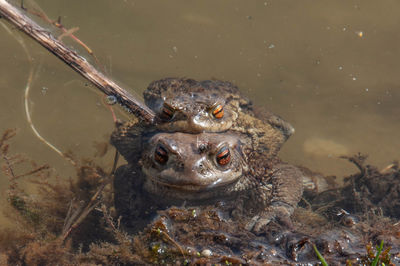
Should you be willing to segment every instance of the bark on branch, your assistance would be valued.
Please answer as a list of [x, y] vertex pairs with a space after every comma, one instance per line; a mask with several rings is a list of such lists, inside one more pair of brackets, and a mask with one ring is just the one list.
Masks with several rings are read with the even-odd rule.
[[114, 96], [119, 104], [125, 107], [141, 119], [149, 123], [154, 123], [154, 119], [155, 115], [153, 111], [147, 107], [144, 103], [135, 98], [112, 80], [96, 69], [86, 59], [79, 55], [74, 51], [65, 46], [62, 42], [58, 40], [47, 30], [43, 28], [24, 14], [24, 12], [13, 6], [5, 0], [0, 0], [0, 16], [5, 18], [22, 31], [38, 42], [52, 53], [93, 84], [104, 93], [109, 96]]

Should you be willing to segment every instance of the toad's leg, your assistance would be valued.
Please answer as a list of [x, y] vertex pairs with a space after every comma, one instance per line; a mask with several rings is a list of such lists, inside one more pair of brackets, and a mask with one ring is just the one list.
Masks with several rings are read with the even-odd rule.
[[272, 194], [270, 189], [270, 195], [263, 195], [262, 186], [260, 191], [260, 188], [258, 197], [265, 198], [266, 207], [247, 224], [247, 229], [251, 230], [257, 233], [261, 232], [264, 226], [268, 224], [271, 220], [276, 220], [290, 227], [292, 225], [290, 217], [292, 214], [297, 204], [300, 200], [303, 192], [302, 178], [303, 174], [297, 167], [287, 164], [282, 163], [275, 166], [272, 176], [268, 179], [272, 186]]
[[131, 121], [123, 123], [121, 122], [117, 122], [116, 128], [112, 134], [110, 140], [110, 142], [118, 151], [125, 159], [127, 162], [136, 164], [140, 157], [142, 132], [144, 131], [144, 124], [141, 124], [138, 119], [133, 118]]
[[141, 173], [140, 167], [133, 165], [123, 165], [118, 168], [115, 175], [114, 184], [114, 201], [117, 214], [121, 219], [121, 224], [127, 232], [134, 233], [142, 229], [147, 225], [154, 214], [157, 207], [155, 203], [145, 195], [145, 194], [142, 190], [144, 179]]

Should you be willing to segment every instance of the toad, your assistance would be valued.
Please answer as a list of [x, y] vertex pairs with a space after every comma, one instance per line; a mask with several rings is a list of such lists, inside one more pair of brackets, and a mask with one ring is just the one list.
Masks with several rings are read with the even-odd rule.
[[176, 78], [165, 78], [151, 83], [143, 94], [146, 105], [156, 113], [156, 119], [158, 128], [164, 131], [175, 132], [175, 131], [192, 133], [209, 132], [221, 132], [229, 129], [238, 116], [237, 112], [240, 104], [245, 105], [251, 103], [240, 95], [238, 89], [227, 82], [217, 81], [197, 81], [192, 79]]
[[241, 121], [236, 121], [240, 115], [247, 114], [262, 119], [271, 126], [279, 128], [284, 135], [285, 140], [294, 133], [294, 129], [290, 124], [271, 112], [254, 107], [251, 101], [240, 92], [238, 87], [227, 81], [213, 80], [209, 80], [197, 81], [192, 79], [178, 78], [165, 78], [151, 83], [143, 94], [146, 105], [156, 113], [156, 119], [158, 124], [158, 128], [164, 131], [175, 131], [192, 133], [209, 132], [222, 132], [232, 127], [241, 127]]
[[[197, 81], [192, 79], [176, 78], [165, 78], [151, 83], [144, 93], [145, 103], [156, 112], [156, 125], [139, 125], [137, 120], [128, 121], [122, 129], [121, 135], [129, 136], [131, 130], [135, 136], [139, 128], [143, 131], [158, 131], [194, 133], [207, 132], [222, 132], [231, 131], [244, 134], [250, 137], [252, 141], [252, 146], [263, 152], [266, 157], [271, 158], [275, 157], [283, 144], [293, 133], [294, 129], [290, 124], [271, 112], [253, 107], [251, 101], [241, 94], [238, 88], [229, 82], [214, 80]], [[118, 149], [118, 144], [114, 144]]]
[[[251, 139], [244, 134], [229, 132], [225, 134], [211, 133], [190, 134], [178, 132], [174, 133], [159, 133], [147, 136], [137, 136], [142, 140], [138, 142], [130, 141], [136, 150], [143, 143], [141, 154], [137, 152], [130, 152], [129, 164], [118, 169], [114, 180], [116, 208], [126, 223], [136, 224], [144, 213], [174, 205], [192, 205], [207, 204], [219, 201], [234, 203], [236, 209], [231, 213], [237, 217], [253, 217], [248, 222], [248, 229], [258, 232], [273, 219], [277, 219], [283, 223], [290, 224], [290, 217], [302, 194], [302, 174], [296, 167], [283, 163], [277, 158], [271, 159], [256, 151], [253, 146]], [[122, 154], [126, 154], [125, 150], [133, 149], [131, 144], [121, 147]]]

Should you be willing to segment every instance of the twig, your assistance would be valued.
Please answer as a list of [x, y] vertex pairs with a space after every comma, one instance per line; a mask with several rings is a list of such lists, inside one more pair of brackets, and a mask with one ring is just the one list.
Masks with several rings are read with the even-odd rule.
[[105, 220], [112, 230], [116, 237], [116, 240], [121, 243], [124, 241], [128, 240], [129, 241], [129, 239], [127, 239], [121, 231], [120, 228], [120, 223], [121, 215], [118, 219], [116, 225], [109, 213], [105, 204], [102, 204], [101, 206], [101, 210], [103, 214], [103, 216]]
[[40, 166], [30, 171], [23, 174], [21, 174], [15, 177], [16, 178], [24, 177], [25, 176], [32, 175], [41, 171], [49, 169], [50, 167], [50, 166], [46, 164], [41, 166]]
[[119, 157], [119, 153], [118, 150], [116, 150], [114, 158], [114, 161], [112, 169], [110, 175], [112, 177], [114, 176], [117, 166]]
[[359, 177], [357, 178], [360, 178], [364, 176], [366, 172], [366, 167], [365, 169], [364, 163], [367, 157], [368, 156], [360, 155], [362, 154], [358, 154], [354, 156], [341, 156], [338, 158], [346, 159], [354, 164], [360, 171]]
[[73, 36], [73, 33], [79, 30], [79, 27], [76, 27], [72, 28], [66, 31], [62, 34], [60, 36], [59, 35], [57, 39], [60, 41], [65, 37], [69, 36]]
[[[92, 197], [92, 199], [86, 206], [83, 210], [84, 211], [80, 212], [81, 208], [74, 212], [73, 218], [72, 216], [67, 224], [73, 224], [68, 227], [66, 227], [64, 234], [61, 235], [62, 242], [64, 243], [66, 239], [70, 236], [71, 232], [79, 226], [87, 216], [100, 202], [100, 200], [95, 199], [94, 201]], [[102, 187], [97, 191], [100, 192], [105, 187]], [[75, 217], [77, 217], [77, 218], [74, 222]], [[99, 193], [94, 194], [97, 196], [98, 194]]]
[[[33, 59], [23, 39], [19, 36], [9, 30], [4, 23], [0, 21], [0, 23], [6, 30], [9, 34], [13, 36], [23, 49], [27, 57], [30, 68], [27, 83], [24, 90], [24, 104], [26, 117], [27, 121], [33, 132], [36, 137], [45, 144], [62, 157], [68, 161], [75, 166], [76, 164], [72, 159], [66, 156], [56, 147], [44, 138], [38, 131], [32, 121], [31, 114], [29, 106], [29, 95], [31, 87], [32, 82], [35, 75], [33, 64]], [[21, 6], [23, 6], [23, 2], [21, 2]]]
[[16, 130], [14, 129], [7, 129], [3, 134], [0, 140], [0, 148], [3, 147], [5, 141], [9, 140], [10, 139], [16, 135]]
[[65, 46], [62, 42], [53, 37], [51, 33], [40, 26], [35, 22], [26, 16], [17, 8], [8, 3], [6, 0], [0, 0], [0, 15], [8, 20], [26, 34], [34, 39], [81, 75], [88, 80], [104, 93], [107, 95], [116, 97], [118, 103], [143, 120], [149, 123], [154, 123], [155, 113], [140, 101], [136, 99], [112, 80], [96, 69], [90, 64], [84, 58]]
[[67, 213], [65, 220], [64, 219], [63, 229], [62, 233], [64, 234], [66, 230], [70, 225], [68, 225], [70, 219], [69, 218], [71, 217], [73, 206], [73, 204], [75, 200], [75, 198], [73, 198], [70, 202]]
[[66, 225], [63, 230], [63, 234], [59, 237], [61, 237], [63, 244], [65, 241], [70, 235], [73, 230], [78, 227], [94, 208], [98, 206], [101, 202], [100, 195], [104, 189], [107, 184], [111, 181], [109, 177], [108, 179], [104, 179], [102, 184], [100, 186], [96, 193], [92, 196], [90, 200], [84, 209], [82, 210], [83, 205], [80, 207], [74, 212], [70, 218], [65, 218], [69, 221], [65, 222]]
[[[60, 15], [56, 21], [51, 20], [43, 11], [39, 6], [35, 4], [34, 10], [31, 10], [23, 7], [23, 1], [21, 4], [21, 8], [26, 11], [39, 17], [48, 23], [53, 25], [60, 29], [69, 36], [80, 45], [95, 59], [96, 63], [100, 63], [99, 62], [97, 58], [94, 54], [92, 50], [83, 42], [72, 33], [74, 32], [69, 32], [72, 30], [67, 30], [61, 23], [61, 17]], [[58, 40], [61, 40], [61, 37], [58, 37]]]
[[12, 180], [15, 180], [17, 177], [14, 172], [12, 167], [11, 166], [11, 165], [7, 156], [4, 153], [3, 158], [6, 163], [7, 167], [7, 168], [9, 172], [10, 176]]
[[163, 231], [162, 229], [161, 232], [166, 239], [170, 241], [172, 244], [176, 246], [183, 257], [185, 260], [186, 258], [186, 257], [182, 247], [170, 236], [169, 235], [168, 233]]
[[185, 253], [183, 249], [178, 242], [175, 241], [168, 233], [166, 229], [167, 228], [163, 228], [157, 227], [159, 228], [152, 228], [151, 231], [157, 234], [164, 236], [166, 240], [170, 242], [177, 247], [177, 248], [181, 254], [184, 258], [185, 260], [186, 258]]
[[67, 216], [66, 216], [63, 228], [62, 235], [67, 235], [67, 232], [70, 233], [72, 229], [71, 230], [72, 226], [71, 226], [78, 216], [79, 215], [80, 215], [84, 207], [84, 202], [82, 201], [79, 202], [79, 205], [76, 210], [72, 213], [72, 209], [75, 202], [75, 199], [73, 199], [70, 204], [71, 212], [70, 209], [67, 213]]
[[338, 158], [346, 159], [354, 164], [360, 171], [360, 173], [356, 175], [350, 177], [350, 181], [353, 187], [353, 191], [356, 187], [356, 181], [358, 181], [365, 177], [366, 173], [366, 168], [364, 165], [364, 163], [368, 156], [362, 155], [360, 153], [354, 156], [341, 156]]

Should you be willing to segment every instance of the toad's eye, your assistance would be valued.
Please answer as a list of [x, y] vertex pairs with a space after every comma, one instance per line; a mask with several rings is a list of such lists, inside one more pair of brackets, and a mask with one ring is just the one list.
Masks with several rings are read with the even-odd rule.
[[168, 121], [172, 119], [175, 111], [173, 107], [166, 103], [164, 103], [163, 106], [160, 116], [162, 119]]
[[219, 119], [223, 118], [224, 114], [223, 104], [222, 106], [222, 104], [219, 104], [215, 105], [212, 109], [212, 114], [215, 118]]
[[230, 161], [231, 160], [231, 156], [229, 148], [230, 147], [224, 146], [220, 148], [216, 155], [216, 163], [217, 161], [218, 165], [223, 166], [227, 165]]
[[155, 150], [154, 155], [154, 157], [155, 161], [162, 165], [164, 165], [168, 160], [168, 152], [162, 145], [158, 145]]

